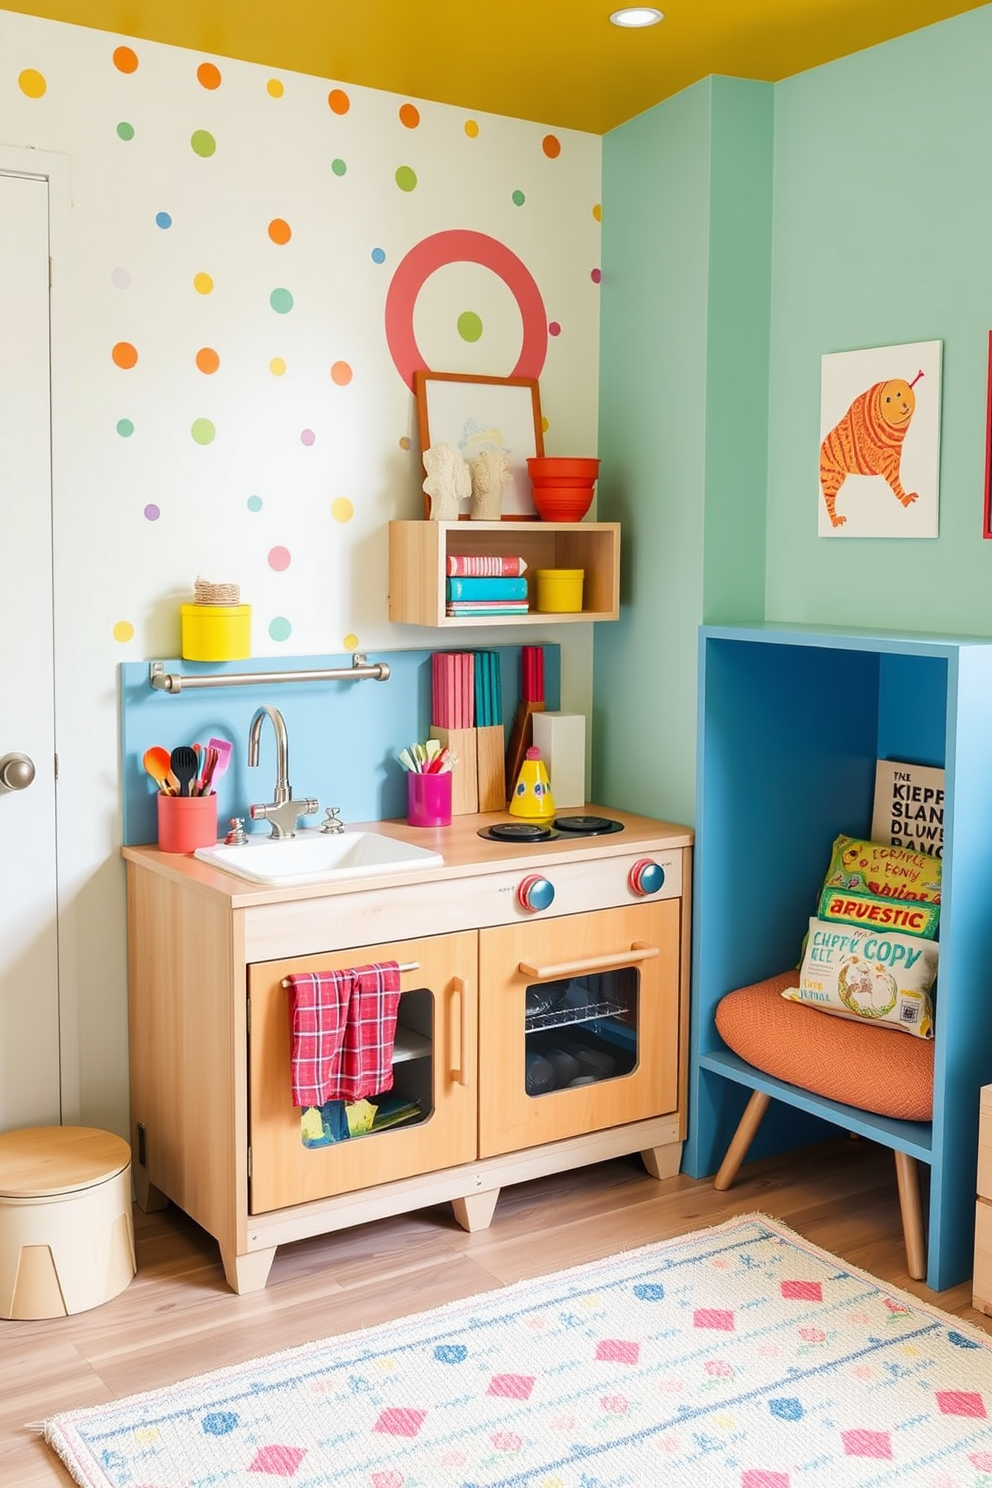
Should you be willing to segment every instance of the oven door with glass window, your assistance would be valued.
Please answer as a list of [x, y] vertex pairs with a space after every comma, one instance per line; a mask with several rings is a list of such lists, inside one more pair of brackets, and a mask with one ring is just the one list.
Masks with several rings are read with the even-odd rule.
[[480, 1157], [488, 1157], [674, 1112], [678, 1105], [680, 921], [680, 900], [672, 900], [525, 922], [480, 931], [479, 1028]]

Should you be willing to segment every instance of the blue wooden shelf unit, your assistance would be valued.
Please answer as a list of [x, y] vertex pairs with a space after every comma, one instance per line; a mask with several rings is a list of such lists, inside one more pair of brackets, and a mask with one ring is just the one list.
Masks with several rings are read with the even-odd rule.
[[[751, 1091], [760, 1089], [774, 1097], [749, 1154], [753, 1158], [823, 1140], [841, 1128], [911, 1155], [930, 1167], [927, 1286], [940, 1291], [972, 1275], [980, 1088], [992, 1080], [992, 683], [992, 640], [764, 624], [757, 626], [706, 626], [700, 632], [699, 714], [689, 1132], [683, 1166], [696, 1178], [716, 1172]], [[945, 767], [945, 799], [939, 979], [936, 987], [934, 1112], [931, 1124], [881, 1118], [811, 1094], [757, 1071], [726, 1048], [714, 1026], [714, 1010], [723, 994], [795, 965], [837, 833], [869, 838], [877, 758]]]

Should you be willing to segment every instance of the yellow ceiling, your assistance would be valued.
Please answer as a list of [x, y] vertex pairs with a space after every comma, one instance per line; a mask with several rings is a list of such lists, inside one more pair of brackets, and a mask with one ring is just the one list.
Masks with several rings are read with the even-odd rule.
[[663, 23], [643, 31], [622, 30], [608, 23], [608, 14], [623, 0], [0, 0], [0, 8], [85, 26], [462, 107], [602, 133], [711, 73], [774, 81], [979, 6], [985, 0], [654, 0], [666, 13]]

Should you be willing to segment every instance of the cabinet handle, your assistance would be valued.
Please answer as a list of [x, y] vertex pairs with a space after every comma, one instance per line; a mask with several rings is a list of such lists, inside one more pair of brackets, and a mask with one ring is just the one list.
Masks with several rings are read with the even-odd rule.
[[452, 1015], [456, 1004], [458, 1009], [457, 1028], [452, 1027], [451, 1034], [452, 1049], [458, 1049], [458, 1064], [451, 1072], [451, 1078], [458, 1084], [464, 1087], [468, 1084], [466, 1069], [467, 1061], [466, 1041], [467, 1025], [465, 1002], [468, 989], [466, 979], [455, 975], [452, 979], [453, 990]]
[[535, 981], [561, 979], [582, 974], [622, 968], [655, 958], [660, 954], [659, 947], [634, 942], [630, 950], [577, 961], [560, 963], [548, 966], [538, 966], [528, 962], [520, 962], [518, 969], [521, 974]]
[[[420, 963], [415, 961], [406, 963], [399, 963], [398, 968], [400, 973], [404, 973], [414, 971], [420, 969]], [[290, 985], [289, 978], [283, 978], [279, 985], [284, 989], [288, 989]]]

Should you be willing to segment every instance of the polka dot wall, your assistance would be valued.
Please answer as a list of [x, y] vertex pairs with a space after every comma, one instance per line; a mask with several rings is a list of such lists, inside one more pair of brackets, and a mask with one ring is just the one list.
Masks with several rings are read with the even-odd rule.
[[[253, 612], [254, 655], [302, 654], [414, 644], [386, 619], [386, 523], [423, 513], [410, 357], [433, 369], [507, 377], [525, 354], [540, 384], [548, 453], [594, 453], [597, 408], [601, 143], [597, 138], [0, 11], [0, 139], [70, 157], [73, 180], [70, 342], [75, 411], [71, 448], [73, 488], [57, 501], [57, 537], [80, 561], [80, 643], [107, 662], [179, 653], [178, 607], [198, 576], [238, 583]], [[408, 256], [426, 252], [419, 279]]]

